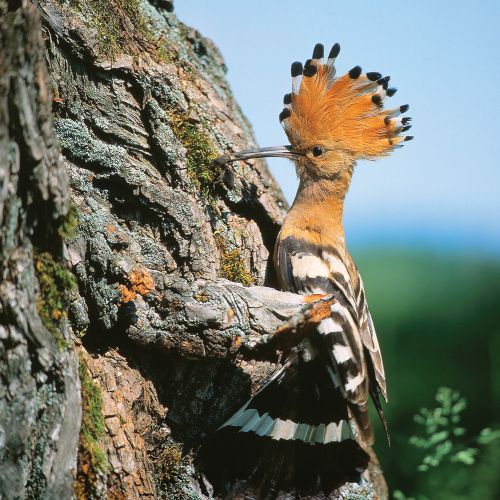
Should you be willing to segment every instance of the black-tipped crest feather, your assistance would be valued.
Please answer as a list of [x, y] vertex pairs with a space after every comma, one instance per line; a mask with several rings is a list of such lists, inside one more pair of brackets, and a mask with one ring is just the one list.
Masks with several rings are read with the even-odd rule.
[[335, 43], [332, 47], [329, 53], [328, 58], [331, 59], [337, 59], [335, 58], [339, 55], [341, 47], [339, 43]]
[[319, 43], [317, 44], [316, 44], [313, 50], [312, 59], [322, 59], [324, 56], [324, 48], [323, 44]]

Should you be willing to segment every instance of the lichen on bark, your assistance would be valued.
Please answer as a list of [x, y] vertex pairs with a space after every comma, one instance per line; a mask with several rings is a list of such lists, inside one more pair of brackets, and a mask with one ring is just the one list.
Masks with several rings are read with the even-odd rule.
[[[57, 385], [35, 373], [31, 386], [37, 417], [24, 404], [0, 414], [11, 429], [13, 414], [26, 415], [25, 435], [35, 428], [34, 438], [25, 438], [24, 455], [33, 459], [21, 468], [12, 454], [0, 466], [21, 475], [13, 490], [69, 499], [73, 491], [80, 498], [211, 498], [214, 490], [193, 459], [200, 442], [238, 408], [277, 366], [278, 358], [272, 353], [253, 360], [253, 346], [291, 317], [303, 318], [305, 303], [299, 296], [274, 290], [275, 282], [270, 255], [286, 209], [284, 197], [262, 161], [233, 164], [228, 171], [212, 164], [213, 157], [231, 150], [256, 146], [251, 129], [226, 84], [224, 61], [212, 42], [178, 21], [169, 0], [41, 0], [36, 4], [42, 17], [46, 59], [50, 73], [46, 87], [31, 81], [33, 100], [44, 92], [50, 160], [44, 171], [31, 160], [25, 165], [23, 186], [30, 194], [2, 204], [7, 208], [2, 219], [28, 242], [26, 276], [17, 283], [24, 291], [23, 304], [30, 304], [31, 331], [38, 331], [34, 349], [45, 374], [55, 376]], [[60, 328], [65, 342], [69, 341], [62, 288], [69, 288], [71, 279], [61, 271], [68, 259], [78, 286], [69, 295], [69, 323], [80, 358], [80, 391], [77, 374], [77, 360], [72, 349], [58, 350], [53, 335], [45, 328], [35, 307], [37, 290], [25, 291], [37, 268], [32, 246], [39, 248], [39, 272], [52, 268], [52, 281], [40, 280], [54, 301], [38, 310]], [[59, 425], [65, 452], [53, 453], [55, 473], [47, 473], [46, 451], [55, 425]], [[2, 299], [0, 339], [17, 335], [13, 325], [4, 328], [16, 307]], [[22, 207], [33, 233], [15, 225]], [[6, 238], [1, 257], [4, 270], [14, 253], [4, 251], [11, 242]], [[28, 24], [38, 41], [38, 57], [43, 54], [39, 26]], [[64, 166], [59, 157], [59, 145], [51, 132], [53, 127], [61, 144]], [[22, 2], [18, 16], [32, 8]], [[49, 360], [42, 347], [49, 343]], [[8, 92], [2, 94], [4, 113]], [[383, 492], [383, 478], [376, 487]], [[2, 24], [5, 33], [14, 28]]]
[[72, 281], [65, 258], [61, 234], [69, 228], [64, 225], [69, 212], [68, 177], [61, 160], [58, 144], [52, 125], [51, 102], [39, 16], [34, 6], [23, 0], [8, 2], [0, 1], [0, 228], [0, 385], [0, 498], [70, 498], [73, 492], [73, 472], [76, 466], [76, 453], [81, 410], [76, 358], [72, 349], [68, 349], [70, 338], [65, 312], [65, 298]]

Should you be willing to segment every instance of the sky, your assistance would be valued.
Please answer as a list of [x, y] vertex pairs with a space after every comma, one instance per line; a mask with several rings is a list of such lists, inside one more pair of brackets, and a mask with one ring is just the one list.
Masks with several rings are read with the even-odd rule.
[[[237, 100], [252, 124], [259, 146], [286, 145], [287, 138], [278, 120], [283, 96], [291, 88], [290, 65], [295, 60], [304, 61], [310, 57], [315, 43], [324, 43], [326, 53], [336, 41], [343, 47], [337, 61], [337, 74], [342, 74], [356, 65], [391, 76], [391, 85], [399, 89], [388, 106], [410, 103], [414, 139], [388, 157], [375, 162], [362, 161], [358, 164], [346, 202], [345, 225], [348, 242], [355, 246], [399, 246], [500, 256], [500, 132], [498, 122], [500, 107], [500, 1], [484, 0], [480, 2], [421, 0], [417, 2], [359, 0], [355, 2], [334, 0], [283, 1], [177, 0], [175, 9], [180, 19], [214, 41], [221, 51], [228, 69], [227, 77]], [[284, 159], [269, 159], [269, 164], [288, 200], [292, 201], [298, 184], [293, 164]]]

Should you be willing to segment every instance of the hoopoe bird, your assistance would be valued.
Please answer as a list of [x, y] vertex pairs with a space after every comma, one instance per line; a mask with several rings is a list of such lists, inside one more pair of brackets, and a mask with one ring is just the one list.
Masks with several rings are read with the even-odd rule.
[[296, 61], [291, 65], [292, 91], [284, 96], [284, 108], [279, 117], [291, 145], [242, 151], [221, 158], [226, 162], [263, 157], [285, 157], [294, 161], [300, 182], [293, 205], [286, 216], [275, 245], [274, 262], [281, 289], [310, 296], [311, 301], [331, 294], [334, 298], [330, 316], [321, 321], [313, 335], [308, 336], [289, 355], [282, 368], [234, 415], [215, 433], [220, 443], [220, 463], [216, 460], [213, 465], [219, 468], [221, 496], [236, 498], [327, 498], [336, 488], [349, 481], [359, 481], [369, 462], [368, 448], [373, 442], [373, 433], [368, 414], [368, 403], [371, 398], [385, 426], [379, 395], [387, 401], [386, 382], [379, 345], [368, 307], [361, 277], [346, 247], [342, 218], [344, 202], [356, 161], [360, 159], [375, 159], [387, 155], [413, 137], [404, 134], [410, 127], [411, 118], [402, 116], [409, 108], [408, 104], [385, 110], [384, 101], [395, 94], [396, 89], [389, 87], [389, 77], [376, 72], [363, 73], [358, 65], [337, 79], [334, 64], [340, 50], [339, 43], [333, 46], [325, 63], [323, 45], [317, 44], [310, 59], [303, 65]]

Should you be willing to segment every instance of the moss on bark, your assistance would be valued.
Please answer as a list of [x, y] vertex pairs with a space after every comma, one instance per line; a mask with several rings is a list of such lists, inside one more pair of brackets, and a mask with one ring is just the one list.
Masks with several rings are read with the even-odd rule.
[[63, 350], [68, 348], [69, 344], [61, 332], [62, 323], [67, 317], [68, 298], [70, 293], [76, 286], [76, 281], [74, 276], [67, 268], [65, 264], [61, 262], [50, 253], [35, 250], [34, 256], [35, 270], [40, 289], [40, 293], [37, 299], [37, 310], [44, 325], [53, 335], [59, 350]]
[[75, 494], [78, 499], [99, 498], [101, 494], [98, 490], [99, 476], [105, 474], [109, 468], [109, 464], [101, 443], [105, 435], [106, 428], [103, 413], [103, 399], [101, 389], [92, 379], [82, 356], [79, 357], [79, 373], [81, 386], [82, 408], [82, 420], [79, 443], [77, 475], [75, 483]]

